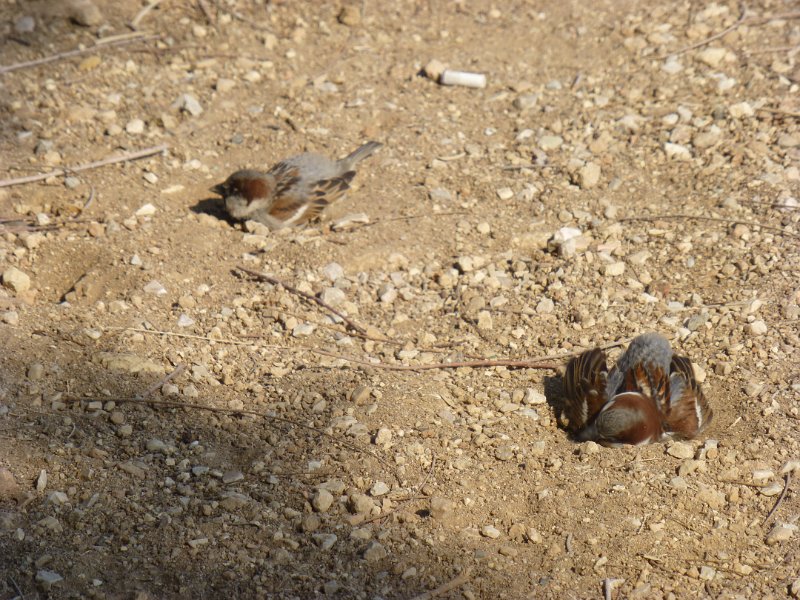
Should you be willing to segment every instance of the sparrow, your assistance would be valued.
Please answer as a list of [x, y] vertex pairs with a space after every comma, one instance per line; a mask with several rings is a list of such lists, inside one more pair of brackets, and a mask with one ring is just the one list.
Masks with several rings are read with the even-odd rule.
[[577, 441], [595, 441], [605, 446], [641, 445], [672, 439], [692, 439], [704, 430], [712, 420], [713, 413], [696, 379], [689, 359], [673, 354], [669, 342], [659, 334], [649, 333], [636, 337], [609, 373], [605, 353], [598, 348], [582, 353], [567, 364], [564, 379], [564, 403], [562, 413], [563, 419]]
[[266, 172], [250, 169], [238, 170], [221, 183], [214, 186], [209, 190], [223, 197], [226, 211], [232, 218], [240, 220], [254, 220], [265, 224], [272, 230], [303, 224], [319, 216], [326, 207], [342, 197], [348, 189], [355, 174], [354, 167], [362, 160], [374, 153], [382, 144], [372, 141], [361, 146], [343, 159], [332, 160], [315, 153], [305, 153], [280, 161]]

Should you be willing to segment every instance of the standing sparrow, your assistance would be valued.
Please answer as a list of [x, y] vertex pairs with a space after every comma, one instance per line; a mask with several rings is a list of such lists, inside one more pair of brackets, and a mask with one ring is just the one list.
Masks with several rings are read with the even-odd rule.
[[605, 354], [598, 348], [585, 352], [568, 363], [564, 378], [565, 395], [563, 411], [567, 427], [578, 441], [593, 440], [604, 445], [615, 447], [627, 444], [642, 445], [668, 439], [691, 439], [700, 433], [712, 421], [713, 413], [696, 380], [689, 359], [673, 354], [668, 341], [658, 334], [650, 333], [636, 337], [609, 374]]
[[304, 153], [276, 163], [267, 173], [248, 169], [238, 171], [229, 176], [225, 182], [212, 187], [211, 191], [223, 197], [226, 210], [234, 219], [259, 221], [273, 230], [305, 223], [320, 215], [327, 206], [343, 196], [356, 173], [353, 169], [357, 163], [369, 156], [383, 144], [369, 141], [344, 158], [335, 161], [314, 153]]

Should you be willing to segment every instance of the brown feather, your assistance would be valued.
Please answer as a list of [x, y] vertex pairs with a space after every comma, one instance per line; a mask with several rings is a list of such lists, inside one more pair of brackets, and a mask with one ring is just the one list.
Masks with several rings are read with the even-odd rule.
[[713, 412], [696, 380], [691, 363], [687, 357], [673, 356], [670, 367], [671, 376], [683, 379], [684, 386], [682, 387], [680, 396], [671, 400], [670, 404], [665, 407], [665, 416], [666, 428], [675, 438], [688, 439], [693, 438], [705, 429], [713, 420]]
[[238, 190], [242, 197], [244, 197], [249, 203], [255, 201], [253, 200], [268, 198], [270, 196], [271, 190], [267, 182], [263, 179], [247, 178], [249, 179], [238, 179], [233, 182], [233, 184]]
[[669, 399], [669, 377], [662, 369], [653, 364], [637, 363], [630, 369], [625, 374], [622, 386], [618, 393], [629, 392], [639, 392], [649, 397], [655, 402], [656, 406], [663, 410]]
[[563, 409], [563, 416], [566, 420], [566, 427], [573, 432], [580, 430], [593, 420], [607, 400], [606, 394], [607, 372], [606, 356], [601, 349], [595, 348], [572, 359], [567, 365], [564, 377], [564, 383], [565, 395]]

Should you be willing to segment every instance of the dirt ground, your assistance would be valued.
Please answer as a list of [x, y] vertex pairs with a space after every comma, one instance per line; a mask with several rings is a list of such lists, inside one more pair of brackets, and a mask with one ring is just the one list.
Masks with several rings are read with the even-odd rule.
[[[0, 598], [414, 598], [631, 598], [800, 598], [800, 370], [800, 214], [797, 201], [800, 178], [800, 12], [791, 1], [732, 2], [401, 0], [390, 2], [167, 0], [140, 17], [136, 37], [107, 38], [129, 33], [142, 2], [105, 2], [95, 6], [9, 0], [0, 7], [2, 65], [6, 66], [81, 48], [86, 52], [0, 74], [0, 178], [23, 177], [166, 145], [153, 155], [0, 189]], [[549, 368], [468, 367], [403, 370], [396, 367], [506, 358], [563, 365], [574, 352], [605, 344], [613, 358], [632, 336], [655, 329], [692, 359], [716, 418], [699, 440], [621, 449], [574, 443], [559, 425], [560, 372]], [[275, 232], [228, 220], [209, 188], [240, 167], [264, 168], [305, 149], [341, 157], [368, 139], [385, 146], [361, 164], [352, 190], [312, 227]], [[440, 85], [422, 72], [430, 60], [488, 77], [484, 89]], [[321, 298], [348, 318], [347, 322], [298, 292]], [[272, 285], [241, 269], [269, 274], [288, 286]]]

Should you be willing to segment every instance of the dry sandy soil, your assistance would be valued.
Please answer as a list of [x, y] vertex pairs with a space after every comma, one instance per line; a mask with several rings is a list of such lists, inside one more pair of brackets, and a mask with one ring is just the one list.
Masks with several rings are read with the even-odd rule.
[[[390, 2], [167, 0], [140, 18], [138, 37], [116, 46], [98, 42], [127, 32], [142, 3], [98, 2], [99, 15], [55, 3], [8, 1], [0, 7], [2, 63], [6, 66], [84, 47], [85, 53], [0, 74], [0, 177], [12, 179], [164, 145], [152, 156], [0, 189], [0, 598], [411, 598], [429, 591], [448, 598], [781, 598], [800, 595], [800, 523], [799, 222], [800, 14], [792, 1], [749, 2], [743, 19], [735, 2], [401, 0]], [[627, 339], [655, 329], [691, 358], [716, 414], [699, 440], [619, 450], [574, 443], [559, 424], [560, 376], [556, 369], [496, 366], [399, 370], [390, 367], [505, 358], [561, 365], [575, 352], [608, 343], [613, 358]], [[275, 233], [227, 219], [207, 188], [243, 166], [263, 168], [304, 149], [340, 157], [370, 138], [385, 146], [361, 165], [353, 190], [312, 227]], [[487, 74], [486, 89], [442, 86], [420, 72], [434, 58], [453, 68]], [[351, 322], [302, 297], [295, 289], [326, 300]], [[294, 289], [261, 281], [238, 267], [272, 275]]]

